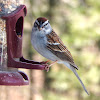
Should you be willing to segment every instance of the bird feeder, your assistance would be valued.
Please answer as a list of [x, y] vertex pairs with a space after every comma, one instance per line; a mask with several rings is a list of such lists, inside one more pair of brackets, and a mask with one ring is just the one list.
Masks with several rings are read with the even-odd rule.
[[34, 69], [45, 70], [46, 65], [44, 64], [39, 63], [41, 62], [32, 61], [28, 60], [23, 57], [22, 50], [22, 46], [23, 34], [24, 36], [23, 32], [23, 28], [24, 18], [26, 16], [27, 10], [25, 5], [22, 5], [17, 8], [17, 9], [10, 13], [1, 17], [2, 21], [0, 19], [0, 23], [2, 23], [3, 27], [0, 27], [1, 28], [0, 31], [1, 29], [0, 36], [0, 85], [14, 85], [12, 86], [21, 85], [28, 85], [29, 83], [29, 81], [27, 75], [23, 72], [19, 71], [18, 68], [30, 69]]

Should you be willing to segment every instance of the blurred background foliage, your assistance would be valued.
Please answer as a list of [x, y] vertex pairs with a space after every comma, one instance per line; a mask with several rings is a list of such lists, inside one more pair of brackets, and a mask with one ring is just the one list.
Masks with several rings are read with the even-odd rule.
[[[30, 41], [31, 35], [32, 27], [35, 20], [39, 17], [45, 17], [50, 20], [51, 25], [54, 30], [60, 37], [64, 43], [68, 48], [73, 56], [74, 59], [77, 66], [81, 69], [77, 71], [87, 89], [90, 94], [90, 96], [87, 95], [78, 81], [75, 76], [68, 68], [61, 64], [55, 64], [51, 67], [49, 72], [47, 73], [46, 71], [36, 70], [20, 69], [28, 74], [30, 80], [30, 84], [27, 86], [11, 86], [13, 87], [7, 86], [0, 86], [0, 100], [99, 100], [100, 98], [100, 0], [20, 0], [18, 1], [23, 1], [27, 8], [27, 16], [25, 17], [24, 24], [23, 46], [23, 53], [24, 57], [31, 60], [39, 61], [45, 61], [47, 60], [34, 50], [34, 49], [31, 44], [31, 39]], [[5, 0], [8, 1], [12, 1], [10, 0]], [[18, 0], [16, 0], [17, 3]]]
[[[84, 91], [80, 84], [72, 72], [67, 68], [66, 69], [64, 65], [58, 64], [53, 65], [48, 73], [44, 71], [35, 71], [30, 70], [30, 77], [31, 77], [33, 73], [41, 73], [43, 74], [38, 77], [44, 77], [44, 79], [39, 81], [41, 86], [41, 82], [43, 83], [42, 88], [38, 91], [39, 93], [40, 91], [42, 100], [99, 100], [100, 98], [100, 0], [48, 0], [25, 0], [25, 2], [24, 2], [27, 7], [28, 13], [26, 17], [25, 16], [24, 33], [23, 48], [24, 56], [29, 59], [39, 61], [47, 60], [37, 53], [32, 47], [30, 40], [31, 33], [32, 27], [34, 22], [37, 17], [45, 17], [50, 20], [51, 25], [55, 31], [60, 37], [64, 43], [68, 48], [72, 54], [76, 64], [79, 66], [80, 70], [78, 70], [78, 73], [86, 87], [90, 94], [90, 96], [87, 95]], [[34, 83], [35, 82], [31, 80], [33, 79], [32, 77], [30, 81]], [[31, 86], [32, 89], [35, 86]], [[30, 93], [33, 94], [32, 90]]]

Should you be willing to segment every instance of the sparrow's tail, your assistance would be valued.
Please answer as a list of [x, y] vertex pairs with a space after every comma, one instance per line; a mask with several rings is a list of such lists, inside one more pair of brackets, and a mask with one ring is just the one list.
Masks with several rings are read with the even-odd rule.
[[65, 62], [64, 63], [72, 72], [73, 70], [73, 72], [78, 79], [86, 93], [89, 95], [89, 94], [83, 83], [80, 78], [78, 74], [73, 66]]

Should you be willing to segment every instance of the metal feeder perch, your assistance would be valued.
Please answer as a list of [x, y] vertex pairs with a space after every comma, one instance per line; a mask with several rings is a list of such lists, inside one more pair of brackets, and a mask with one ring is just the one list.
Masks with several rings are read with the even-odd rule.
[[4, 28], [0, 30], [2, 30], [2, 32], [0, 32], [0, 85], [28, 85], [29, 83], [29, 82], [28, 78], [26, 74], [20, 71], [19, 72], [17, 68], [34, 69], [45, 70], [46, 65], [42, 64], [39, 62], [32, 61], [25, 59], [24, 58], [22, 52], [22, 46], [23, 32], [23, 28], [24, 16], [26, 16], [27, 10], [26, 11], [26, 6], [24, 5], [19, 6], [15, 11], [14, 11], [10, 13], [5, 16], [0, 17], [3, 19], [2, 22], [4, 24]]

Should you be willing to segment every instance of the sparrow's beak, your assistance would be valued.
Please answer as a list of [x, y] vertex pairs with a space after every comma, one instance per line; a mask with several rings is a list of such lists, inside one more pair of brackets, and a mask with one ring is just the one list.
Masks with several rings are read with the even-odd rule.
[[43, 30], [42, 29], [42, 27], [41, 23], [38, 27], [39, 31]]
[[37, 28], [39, 29], [40, 32], [42, 29], [42, 27]]

